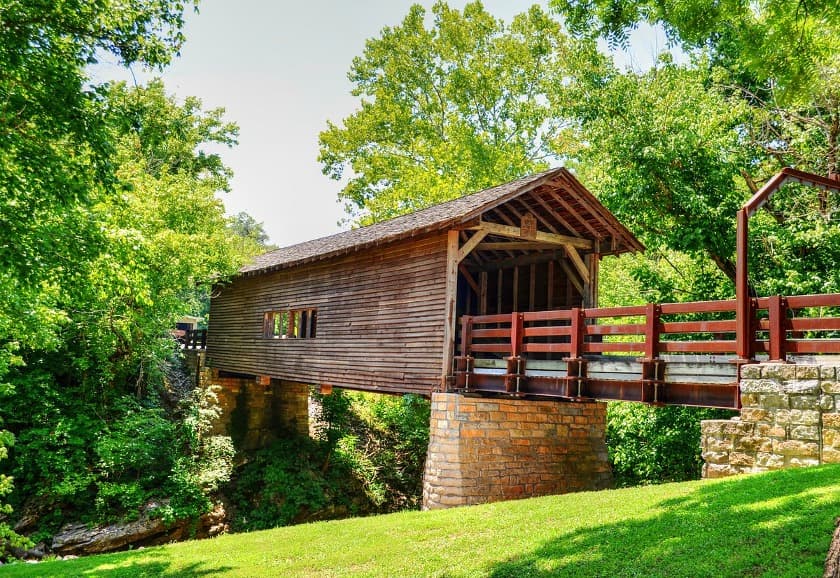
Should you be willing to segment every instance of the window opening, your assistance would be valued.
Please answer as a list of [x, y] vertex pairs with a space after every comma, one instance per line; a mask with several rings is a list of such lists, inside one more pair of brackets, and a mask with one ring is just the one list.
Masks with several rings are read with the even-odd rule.
[[279, 339], [312, 338], [316, 336], [317, 309], [293, 309], [289, 310], [269, 311], [264, 314], [263, 334], [265, 338]]

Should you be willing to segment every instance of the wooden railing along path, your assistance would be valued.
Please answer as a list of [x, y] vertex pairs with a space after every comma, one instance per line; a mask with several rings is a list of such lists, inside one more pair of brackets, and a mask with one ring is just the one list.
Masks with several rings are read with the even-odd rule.
[[747, 336], [738, 336], [735, 300], [656, 304], [625, 307], [559, 310], [461, 317], [460, 354], [455, 360], [455, 390], [573, 398], [619, 399], [654, 403], [739, 408], [738, 366], [753, 361], [757, 352], [770, 361], [784, 361], [789, 354], [840, 354], [840, 294], [750, 298], [750, 328]]
[[197, 350], [203, 350], [206, 348], [207, 336], [207, 329], [196, 329], [194, 330], [185, 330], [183, 336], [177, 338], [181, 345], [182, 349]]

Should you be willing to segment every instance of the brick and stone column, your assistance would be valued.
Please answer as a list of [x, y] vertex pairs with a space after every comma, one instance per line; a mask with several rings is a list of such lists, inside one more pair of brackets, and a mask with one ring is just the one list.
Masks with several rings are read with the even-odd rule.
[[309, 385], [303, 383], [280, 380], [272, 380], [273, 395], [272, 418], [275, 424], [275, 428], [279, 434], [290, 432], [305, 436], [309, 434]]
[[610, 486], [612, 479], [605, 441], [606, 419], [606, 404], [598, 402], [578, 402], [536, 401], [508, 398], [478, 398], [449, 393], [434, 393], [432, 397], [430, 440], [423, 485], [423, 509], [432, 509], [586, 490], [602, 489]]
[[250, 451], [266, 447], [275, 439], [293, 433], [309, 435], [309, 414], [308, 409], [309, 385], [272, 379], [263, 383], [257, 378], [246, 376], [237, 377], [213, 375], [212, 370], [205, 368], [199, 374], [202, 386], [214, 385], [221, 414], [214, 425], [213, 434], [231, 436], [237, 451]]
[[817, 365], [764, 363], [744, 366], [741, 371], [741, 414], [731, 420], [709, 420], [701, 422], [701, 445], [704, 462], [703, 477], [713, 478], [792, 467], [803, 467], [840, 462], [840, 365], [823, 363]]

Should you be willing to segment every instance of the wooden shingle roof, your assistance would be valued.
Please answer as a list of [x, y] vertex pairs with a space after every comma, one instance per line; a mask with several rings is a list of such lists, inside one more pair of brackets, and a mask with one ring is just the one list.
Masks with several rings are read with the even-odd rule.
[[325, 259], [383, 244], [444, 230], [476, 220], [490, 211], [499, 210], [492, 219], [505, 218], [500, 206], [521, 196], [517, 203], [520, 210], [541, 211], [540, 221], [575, 236], [602, 241], [610, 238], [610, 249], [604, 253], [614, 253], [643, 250], [641, 243], [565, 168], [556, 168], [515, 180], [418, 211], [381, 222], [275, 250], [258, 256], [249, 264], [240, 269], [240, 275], [254, 275]]

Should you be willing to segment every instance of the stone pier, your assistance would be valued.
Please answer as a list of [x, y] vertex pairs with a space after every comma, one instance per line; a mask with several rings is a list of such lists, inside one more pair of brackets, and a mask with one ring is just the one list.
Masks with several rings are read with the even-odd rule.
[[818, 364], [814, 365], [762, 363], [744, 366], [741, 371], [741, 397], [742, 409], [740, 415], [730, 420], [710, 420], [701, 422], [701, 445], [704, 462], [703, 477], [713, 478], [792, 467], [804, 467], [830, 463], [840, 463], [840, 364]]
[[250, 451], [265, 447], [277, 438], [290, 433], [309, 435], [309, 386], [301, 383], [248, 376], [215, 375], [211, 369], [201, 369], [200, 378], [203, 385], [217, 385], [216, 394], [222, 412], [214, 427], [214, 433], [231, 436], [237, 451]]
[[433, 393], [432, 398], [429, 447], [423, 485], [423, 509], [433, 509], [586, 490], [603, 489], [611, 485], [612, 478], [605, 441], [606, 419], [606, 404], [598, 402], [535, 401], [510, 398], [479, 398], [450, 393]]

